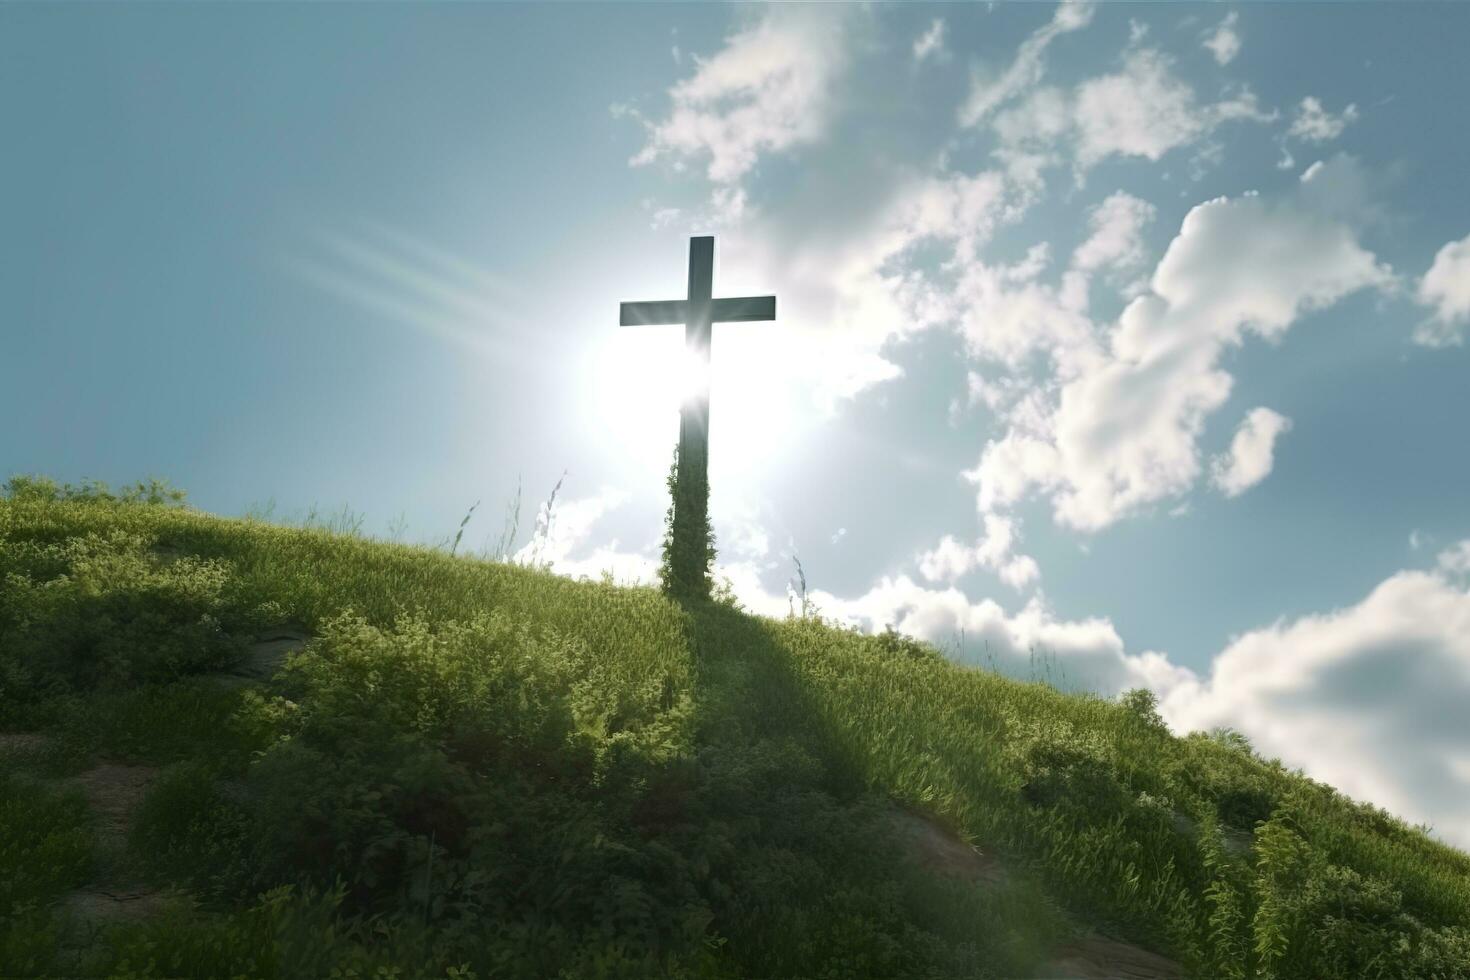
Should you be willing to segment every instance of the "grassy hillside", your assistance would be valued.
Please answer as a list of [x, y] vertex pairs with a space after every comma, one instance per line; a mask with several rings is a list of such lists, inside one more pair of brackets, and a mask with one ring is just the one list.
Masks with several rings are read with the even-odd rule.
[[[1252, 752], [1238, 735], [1172, 737], [1141, 692], [1113, 704], [950, 664], [931, 649], [896, 636], [865, 636], [811, 619], [763, 620], [724, 603], [683, 610], [651, 590], [565, 580], [540, 571], [320, 531], [209, 517], [143, 488], [129, 500], [14, 480], [0, 506], [0, 975], [509, 977], [1030, 976], [1084, 930], [1124, 939], [1172, 958], [1197, 977], [1470, 977], [1470, 857]], [[949, 874], [916, 856], [904, 812], [977, 846], [1004, 874]]]

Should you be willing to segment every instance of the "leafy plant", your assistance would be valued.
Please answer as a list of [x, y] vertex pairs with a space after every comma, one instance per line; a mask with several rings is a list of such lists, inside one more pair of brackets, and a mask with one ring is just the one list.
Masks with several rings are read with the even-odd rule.
[[716, 555], [714, 533], [708, 517], [708, 486], [696, 467], [690, 467], [681, 480], [678, 445], [676, 446], [666, 482], [670, 500], [665, 519], [665, 532], [662, 544], [659, 577], [664, 595], [677, 600], [709, 599], [713, 590], [712, 571]]

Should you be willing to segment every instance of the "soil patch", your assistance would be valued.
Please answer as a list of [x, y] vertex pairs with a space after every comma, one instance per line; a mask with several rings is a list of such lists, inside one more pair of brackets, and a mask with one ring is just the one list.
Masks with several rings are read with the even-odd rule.
[[51, 745], [51, 739], [47, 736], [39, 733], [27, 732], [0, 732], [0, 753], [31, 754], [42, 752]]

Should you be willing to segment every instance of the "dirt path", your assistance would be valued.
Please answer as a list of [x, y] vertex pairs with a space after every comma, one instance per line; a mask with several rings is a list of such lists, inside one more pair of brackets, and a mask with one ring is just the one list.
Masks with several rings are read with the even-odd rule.
[[[1181, 965], [1165, 957], [1124, 941], [1092, 934], [1068, 942], [1056, 948], [1038, 970], [1035, 977], [1047, 980], [1183, 980], [1185, 973]], [[984, 887], [1001, 886], [1010, 880], [1010, 874], [998, 858], [967, 843], [937, 820], [921, 812], [895, 807], [888, 816], [903, 844], [918, 865], [934, 874], [963, 879]]]

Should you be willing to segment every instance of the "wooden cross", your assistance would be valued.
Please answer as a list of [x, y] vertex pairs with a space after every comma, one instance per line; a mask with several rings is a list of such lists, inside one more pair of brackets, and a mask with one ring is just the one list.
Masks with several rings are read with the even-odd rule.
[[[690, 238], [687, 298], [682, 300], [625, 302], [620, 305], [620, 326], [684, 324], [686, 349], [698, 359], [707, 380], [713, 323], [774, 320], [776, 316], [775, 296], [712, 299], [712, 285], [714, 240], [712, 236]], [[676, 544], [704, 537], [707, 530], [709, 388], [706, 380], [682, 406], [675, 500], [673, 537]], [[694, 567], [674, 568], [675, 574], [690, 586], [707, 581], [707, 561], [697, 571]], [[690, 548], [676, 548], [676, 553], [690, 554]], [[697, 543], [701, 554], [704, 545]]]

